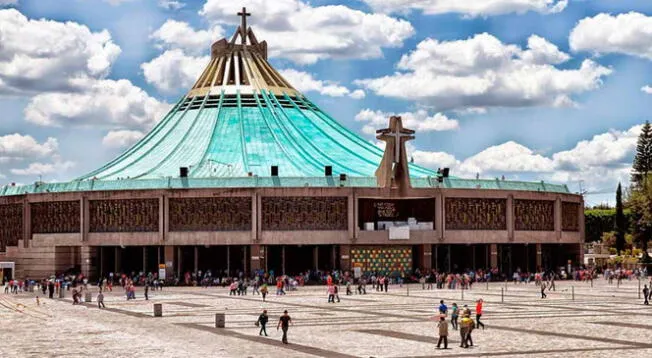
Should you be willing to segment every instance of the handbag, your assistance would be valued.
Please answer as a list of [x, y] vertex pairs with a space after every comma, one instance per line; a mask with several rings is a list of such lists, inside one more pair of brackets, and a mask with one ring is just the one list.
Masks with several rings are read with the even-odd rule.
[[259, 327], [259, 320], [258, 320], [255, 322], [255, 326], [258, 327]]

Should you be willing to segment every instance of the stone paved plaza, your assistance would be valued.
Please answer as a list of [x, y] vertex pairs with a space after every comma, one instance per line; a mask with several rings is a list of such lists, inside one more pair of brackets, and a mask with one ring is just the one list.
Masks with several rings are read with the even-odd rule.
[[[637, 298], [638, 281], [624, 282], [619, 288], [598, 279], [592, 288], [587, 283], [557, 282], [557, 291], [548, 293], [548, 299], [540, 300], [538, 288], [531, 284], [478, 284], [468, 291], [452, 290], [424, 290], [417, 284], [406, 286], [391, 285], [388, 294], [369, 290], [367, 295], [341, 296], [341, 303], [327, 304], [326, 287], [305, 287], [282, 296], [270, 295], [265, 304], [258, 295], [230, 296], [225, 288], [169, 288], [151, 293], [150, 301], [144, 301], [140, 287], [135, 301], [127, 301], [119, 289], [105, 295], [106, 311], [96, 307], [94, 287], [93, 303], [73, 307], [69, 296], [60, 300], [41, 299], [41, 306], [36, 306], [35, 296], [26, 293], [15, 295], [0, 294], [1, 357], [327, 357], [472, 357], [487, 356], [522, 357], [652, 357], [652, 309]], [[483, 320], [487, 329], [473, 331], [474, 348], [459, 349], [459, 334], [451, 329], [448, 350], [436, 350], [436, 323], [431, 320], [440, 299], [474, 308], [474, 299], [485, 299]], [[280, 344], [281, 333], [275, 328], [278, 317], [287, 308], [295, 324], [289, 331], [290, 345]], [[270, 313], [269, 337], [260, 337], [254, 323], [263, 308]], [[216, 312], [226, 312], [226, 329], [214, 328]], [[163, 303], [163, 318], [153, 318], [153, 303]], [[501, 303], [501, 288], [507, 290]]]

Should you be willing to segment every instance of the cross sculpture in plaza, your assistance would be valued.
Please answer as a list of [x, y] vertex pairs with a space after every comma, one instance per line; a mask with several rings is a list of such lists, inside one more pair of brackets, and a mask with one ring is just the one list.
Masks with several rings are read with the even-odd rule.
[[389, 120], [389, 127], [384, 129], [376, 130], [377, 135], [376, 138], [386, 143], [383, 157], [379, 166], [375, 173], [379, 187], [386, 188], [397, 189], [400, 195], [406, 194], [407, 190], [411, 187], [410, 182], [407, 154], [405, 147], [405, 143], [409, 140], [413, 140], [415, 131], [403, 127], [401, 116], [392, 116]]

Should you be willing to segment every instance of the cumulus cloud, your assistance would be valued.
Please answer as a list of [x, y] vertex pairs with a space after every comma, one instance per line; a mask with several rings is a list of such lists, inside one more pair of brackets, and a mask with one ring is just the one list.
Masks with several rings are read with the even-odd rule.
[[648, 85], [641, 87], [641, 91], [643, 91], [643, 92], [648, 94], [652, 94], [652, 86]]
[[426, 110], [419, 110], [415, 112], [406, 112], [397, 114], [393, 113], [388, 113], [380, 111], [374, 111], [370, 109], [363, 109], [355, 116], [355, 120], [365, 123], [362, 129], [364, 133], [373, 135], [377, 129], [386, 128], [388, 124], [389, 117], [397, 115], [402, 117], [403, 126], [409, 129], [412, 129], [418, 132], [437, 131], [446, 131], [459, 129], [459, 122], [455, 119], [451, 119], [440, 112], [430, 116]]
[[79, 81], [76, 86], [80, 91], [67, 93], [45, 93], [34, 96], [25, 109], [25, 120], [43, 126], [66, 126], [77, 125], [86, 126], [90, 125], [114, 128], [119, 127], [150, 129], [169, 110], [170, 105], [159, 101], [149, 95], [142, 89], [134, 85], [128, 80], [116, 80]]
[[602, 78], [611, 74], [611, 70], [590, 60], [584, 60], [578, 69], [561, 69], [555, 66], [568, 60], [569, 56], [559, 51], [555, 45], [540, 37], [534, 35], [528, 39], [528, 47], [524, 49], [516, 45], [506, 44], [490, 34], [482, 33], [467, 39], [443, 42], [429, 38], [419, 43], [414, 51], [403, 56], [397, 65], [400, 72], [383, 77], [358, 80], [354, 82], [383, 96], [414, 100], [434, 105], [443, 110], [448, 109], [574, 105], [571, 96], [598, 88], [602, 83]]
[[159, 56], [148, 62], [141, 64], [145, 79], [148, 83], [153, 85], [159, 90], [166, 93], [173, 93], [180, 89], [185, 89], [190, 88], [201, 73], [210, 60], [210, 56], [202, 56], [198, 57], [186, 55], [183, 50], [179, 49], [167, 50]]
[[426, 14], [434, 14], [457, 13], [472, 17], [500, 15], [511, 13], [516, 13], [521, 14], [531, 11], [546, 14], [557, 13], [562, 11], [568, 6], [568, 0], [463, 0], [362, 0], [376, 11], [390, 13], [395, 12], [399, 12], [403, 13], [410, 10], [418, 10], [422, 11]]
[[158, 6], [167, 10], [178, 10], [186, 6], [186, 3], [180, 1], [172, 0], [159, 0], [158, 2]]
[[55, 155], [58, 151], [58, 142], [55, 138], [49, 137], [45, 142], [40, 143], [30, 135], [22, 135], [18, 133], [0, 136], [0, 162], [12, 160], [28, 159], [48, 157]]
[[211, 44], [224, 36], [223, 29], [219, 26], [215, 26], [208, 30], [194, 30], [188, 23], [169, 19], [161, 27], [151, 34], [151, 38], [155, 40], [160, 48], [171, 49], [181, 49], [188, 53], [195, 54], [209, 53]]
[[75, 166], [75, 163], [70, 161], [59, 161], [52, 163], [47, 163], [35, 162], [30, 164], [26, 168], [18, 169], [11, 169], [10, 172], [15, 175], [28, 176], [43, 175], [55, 173], [62, 172]]
[[331, 81], [324, 81], [316, 79], [309, 73], [292, 69], [283, 69], [278, 72], [296, 89], [302, 92], [314, 91], [326, 96], [337, 97], [348, 96], [355, 99], [360, 99], [365, 97], [365, 94], [363, 90], [350, 91], [347, 87], [339, 85], [338, 83]]
[[143, 132], [139, 131], [129, 130], [117, 130], [113, 131], [109, 131], [102, 140], [102, 144], [107, 147], [114, 148], [121, 148], [130, 146], [135, 143], [139, 140], [144, 136]]
[[382, 56], [382, 47], [402, 47], [403, 41], [416, 32], [409, 22], [382, 14], [370, 14], [341, 5], [313, 6], [301, 0], [250, 0], [238, 1], [208, 0], [199, 13], [214, 24], [239, 25], [239, 19], [235, 14], [244, 6], [254, 11], [250, 21], [259, 39], [267, 40], [271, 44], [270, 49], [271, 56], [286, 58], [301, 64], [311, 64], [323, 59], [334, 58], [377, 58]]
[[652, 17], [636, 12], [614, 15], [602, 13], [595, 16], [582, 19], [571, 32], [569, 39], [570, 47], [573, 51], [589, 51], [597, 54], [616, 53], [632, 55], [652, 60]]
[[595, 135], [590, 139], [580, 141], [572, 148], [554, 153], [548, 156], [542, 155], [523, 145], [512, 141], [490, 147], [461, 161], [448, 153], [411, 150], [416, 163], [434, 169], [447, 166], [453, 169], [454, 174], [463, 177], [473, 177], [478, 174], [485, 178], [505, 176], [511, 179], [532, 176], [549, 181], [572, 184], [581, 180], [588, 191], [597, 191], [612, 190], [617, 182], [628, 183], [631, 172], [631, 166], [641, 125], [637, 125], [623, 131], [613, 130]]
[[38, 92], [72, 90], [74, 80], [82, 78], [102, 78], [108, 74], [112, 64], [120, 53], [120, 48], [114, 44], [108, 31], [93, 32], [87, 27], [74, 22], [59, 22], [42, 19], [38, 20], [29, 19], [15, 9], [0, 10], [0, 36], [2, 47], [0, 54], [0, 94], [32, 94]]
[[18, 4], [18, 0], [0, 0], [0, 7], [7, 6], [17, 5]]

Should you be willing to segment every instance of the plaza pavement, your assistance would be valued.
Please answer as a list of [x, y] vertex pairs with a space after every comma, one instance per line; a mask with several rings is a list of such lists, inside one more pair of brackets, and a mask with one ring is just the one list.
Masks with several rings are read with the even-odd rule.
[[[284, 357], [638, 357], [652, 357], [652, 309], [637, 298], [638, 281], [625, 281], [619, 288], [600, 279], [591, 287], [587, 283], [559, 281], [555, 292], [550, 292], [545, 300], [539, 299], [539, 289], [532, 284], [495, 283], [474, 285], [472, 290], [455, 290], [422, 290], [419, 284], [401, 287], [392, 284], [388, 293], [375, 292], [369, 285], [367, 295], [340, 296], [341, 303], [327, 303], [326, 287], [303, 287], [284, 296], [269, 295], [265, 304], [259, 295], [230, 296], [225, 288], [168, 287], [161, 291], [150, 291], [150, 301], [145, 301], [139, 286], [136, 301], [127, 301], [119, 287], [105, 297], [106, 310], [99, 310], [95, 301], [97, 289], [93, 287], [93, 303], [73, 307], [68, 291], [66, 299], [42, 299], [39, 307], [33, 294], [6, 295], [0, 292], [0, 357]], [[436, 349], [436, 322], [429, 318], [434, 317], [440, 298], [449, 305], [454, 302], [474, 308], [477, 298], [485, 299], [483, 321], [487, 328], [473, 331], [474, 348], [459, 349], [459, 333], [449, 328], [449, 350]], [[287, 308], [294, 322], [289, 332], [289, 345], [282, 345], [276, 326], [279, 316]], [[263, 308], [270, 314], [269, 337], [260, 337], [254, 323]], [[215, 315], [218, 311], [226, 314], [226, 328], [215, 328]], [[163, 303], [163, 318], [153, 317], [153, 303]]]

